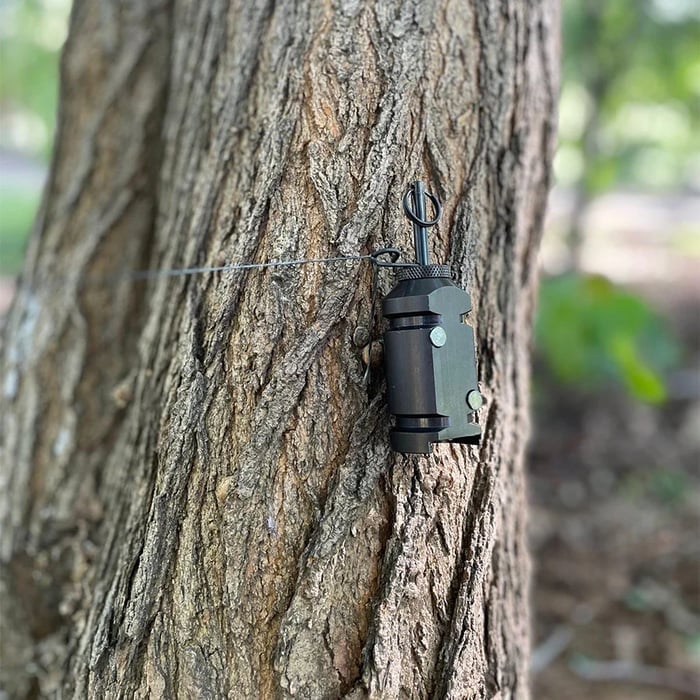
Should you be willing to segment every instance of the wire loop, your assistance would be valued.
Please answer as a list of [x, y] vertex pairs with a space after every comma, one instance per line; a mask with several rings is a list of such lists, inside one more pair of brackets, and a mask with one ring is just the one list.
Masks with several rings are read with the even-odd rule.
[[[398, 262], [401, 256], [401, 251], [394, 247], [384, 247], [376, 250], [369, 255], [370, 259], [373, 264], [378, 267], [389, 268], [398, 268], [414, 266], [414, 263]], [[388, 256], [389, 260], [382, 260], [382, 256]]]

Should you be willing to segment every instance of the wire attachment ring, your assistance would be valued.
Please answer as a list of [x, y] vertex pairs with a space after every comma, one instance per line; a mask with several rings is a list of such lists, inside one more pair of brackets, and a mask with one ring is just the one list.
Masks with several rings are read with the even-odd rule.
[[430, 227], [435, 225], [440, 221], [442, 213], [442, 206], [439, 198], [429, 192], [425, 191], [425, 195], [432, 203], [435, 211], [435, 215], [433, 219], [429, 220], [425, 220], [416, 214], [410, 205], [414, 192], [413, 185], [406, 192], [403, 198], [403, 208], [406, 215], [412, 222], [422, 227]]
[[[382, 247], [372, 252], [369, 256], [370, 260], [375, 267], [391, 268], [413, 267], [416, 263], [398, 262], [401, 257], [401, 252], [398, 248], [392, 247]], [[381, 259], [388, 256], [388, 260]]]

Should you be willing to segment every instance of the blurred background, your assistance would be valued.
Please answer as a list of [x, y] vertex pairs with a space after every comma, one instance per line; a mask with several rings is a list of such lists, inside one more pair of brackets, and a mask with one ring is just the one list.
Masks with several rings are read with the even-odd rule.
[[[534, 568], [534, 614], [533, 697], [539, 700], [675, 699], [700, 696], [700, 152], [700, 6], [696, 0], [563, 0], [563, 77], [560, 107], [560, 138], [541, 261], [542, 272], [533, 369], [533, 433], [529, 453], [530, 526]], [[66, 34], [70, 0], [0, 0], [0, 322], [10, 303], [50, 158], [56, 109], [59, 52]]]
[[532, 394], [534, 430], [529, 449], [530, 527], [534, 569], [535, 643], [533, 673], [534, 699], [661, 700], [700, 697], [700, 256], [700, 3], [694, 0], [563, 0], [563, 72], [555, 178], [542, 250]]

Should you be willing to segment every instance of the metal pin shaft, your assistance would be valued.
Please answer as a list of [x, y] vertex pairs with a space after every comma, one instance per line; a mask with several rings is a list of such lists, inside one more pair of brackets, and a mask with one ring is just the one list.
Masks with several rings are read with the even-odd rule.
[[[414, 232], [414, 242], [417, 264], [424, 266], [428, 265], [428, 253], [427, 228], [414, 220], [413, 224]], [[425, 221], [426, 217], [425, 182], [418, 180], [413, 185], [413, 195], [414, 211], [417, 219]]]

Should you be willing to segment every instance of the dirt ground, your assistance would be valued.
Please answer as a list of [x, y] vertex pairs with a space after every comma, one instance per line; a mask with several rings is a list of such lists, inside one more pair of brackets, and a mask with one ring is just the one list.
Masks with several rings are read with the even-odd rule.
[[[690, 230], [700, 236], [697, 198], [678, 207], [671, 201], [654, 203], [655, 213], [627, 197], [628, 212], [617, 198], [598, 206], [591, 218], [593, 232], [587, 237], [583, 264], [637, 290], [666, 317], [685, 351], [681, 365], [668, 379], [669, 401], [659, 407], [643, 405], [611, 386], [594, 394], [557, 386], [536, 363], [533, 391], [533, 434], [529, 450], [530, 528], [534, 570], [533, 592], [535, 649], [532, 672], [534, 700], [678, 700], [700, 696], [700, 371], [700, 260], [674, 244], [674, 230], [686, 240]], [[557, 243], [547, 240], [543, 251], [544, 265], [556, 261]]]

